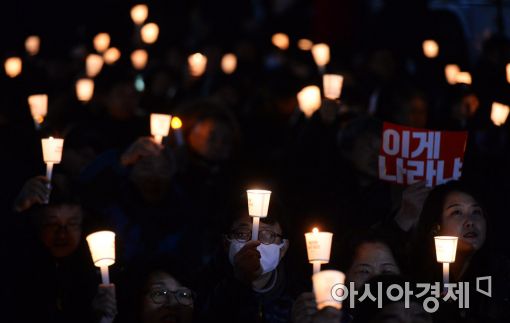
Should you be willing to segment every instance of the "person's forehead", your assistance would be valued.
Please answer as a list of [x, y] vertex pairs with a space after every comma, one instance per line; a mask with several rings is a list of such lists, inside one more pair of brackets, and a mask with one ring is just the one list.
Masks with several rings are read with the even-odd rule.
[[150, 274], [147, 282], [147, 286], [150, 287], [156, 285], [161, 285], [171, 290], [174, 290], [181, 287], [181, 284], [174, 278], [169, 274], [165, 272], [161, 271], [157, 271]]
[[58, 205], [60, 206], [50, 207], [43, 212], [43, 218], [46, 220], [59, 220], [63, 221], [74, 220], [82, 220], [82, 210], [80, 206], [76, 205]]
[[446, 197], [444, 205], [444, 207], [448, 207], [449, 205], [458, 204], [464, 205], [465, 204], [471, 205], [478, 204], [474, 197], [468, 194], [467, 193], [454, 191], [454, 192], [449, 193]]
[[393, 257], [389, 248], [385, 244], [377, 242], [367, 242], [360, 245], [357, 249], [356, 255], [355, 262], [361, 262], [368, 263], [384, 261], [393, 263]]

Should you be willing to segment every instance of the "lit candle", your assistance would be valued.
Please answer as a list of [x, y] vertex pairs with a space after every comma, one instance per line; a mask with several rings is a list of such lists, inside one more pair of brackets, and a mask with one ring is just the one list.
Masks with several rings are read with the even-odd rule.
[[131, 18], [136, 25], [141, 25], [144, 23], [148, 16], [148, 9], [147, 5], [143, 4], [140, 4], [133, 6], [130, 12], [130, 14]]
[[324, 74], [323, 77], [323, 81], [324, 95], [327, 99], [334, 100], [338, 99], [340, 97], [342, 89], [343, 81], [343, 76], [335, 74]]
[[436, 257], [438, 262], [443, 264], [443, 284], [449, 283], [449, 264], [455, 262], [455, 260], [457, 245], [458, 237], [452, 236], [435, 236], [434, 239], [435, 239]]
[[150, 117], [151, 127], [151, 134], [154, 136], [155, 140], [158, 144], [162, 144], [162, 139], [168, 135], [170, 129], [171, 119], [172, 119], [171, 115], [162, 114], [158, 114], [152, 113]]
[[227, 53], [222, 57], [221, 64], [222, 69], [225, 74], [232, 74], [235, 70], [237, 66], [237, 58], [234, 54], [230, 53]]
[[289, 45], [289, 36], [283, 33], [277, 33], [272, 36], [272, 41], [273, 45], [279, 48], [279, 49], [284, 50], [288, 49]]
[[439, 50], [439, 46], [437, 42], [433, 40], [425, 40], [422, 45], [423, 50], [424, 54], [427, 58], [434, 58], [438, 56]]
[[21, 72], [22, 70], [22, 62], [21, 58], [17, 57], [9, 57], [5, 62], [4, 66], [6, 74], [10, 77], [13, 78], [17, 77]]
[[319, 43], [321, 44], [316, 44], [312, 46], [312, 54], [315, 62], [319, 68], [321, 74], [324, 74], [325, 70], [325, 66], [329, 63], [330, 59], [330, 49], [328, 45], [324, 43]]
[[472, 83], [472, 78], [470, 73], [468, 72], [460, 72], [456, 74], [455, 79], [455, 83], [460, 84], [464, 84], [471, 85]]
[[133, 66], [135, 69], [140, 70], [144, 69], [146, 67], [148, 60], [148, 54], [146, 50], [142, 49], [138, 49], [134, 51], [133, 51], [130, 58]]
[[48, 96], [45, 94], [38, 94], [34, 95], [30, 95], [28, 98], [28, 102], [30, 109], [36, 128], [39, 129], [44, 119], [47, 114], [48, 100]]
[[194, 77], [198, 77], [202, 76], [205, 72], [207, 64], [207, 57], [204, 55], [200, 53], [196, 53], [191, 55], [188, 57], [188, 63], [190, 75]]
[[78, 100], [82, 102], [86, 102], [90, 101], [94, 93], [94, 81], [91, 79], [83, 78], [76, 81], [76, 92]]
[[104, 62], [103, 57], [97, 54], [89, 54], [86, 59], [86, 73], [88, 77], [92, 78], [98, 75], [100, 72], [103, 66]]
[[259, 223], [260, 217], [267, 217], [269, 204], [270, 201], [271, 191], [265, 190], [259, 190], [255, 189], [253, 190], [247, 190], [249, 216], [253, 217], [252, 236], [252, 240], [258, 240]]
[[109, 47], [111, 39], [109, 34], [107, 33], [99, 33], [94, 37], [93, 42], [94, 47], [97, 52], [102, 53], [106, 51]]
[[25, 48], [27, 52], [30, 56], [34, 56], [37, 55], [40, 49], [40, 39], [38, 36], [32, 35], [34, 36], [29, 36], [25, 41]]
[[142, 41], [147, 44], [152, 44], [156, 42], [159, 35], [159, 28], [157, 24], [155, 23], [148, 23], [142, 27], [140, 32]]
[[307, 249], [308, 259], [311, 264], [313, 264], [313, 272], [315, 273], [319, 272], [322, 264], [327, 264], [330, 258], [331, 248], [333, 234], [329, 232], [320, 232], [317, 228], [315, 228], [311, 231], [313, 232], [305, 233], [305, 237]]
[[178, 146], [183, 146], [184, 144], [184, 140], [182, 132], [182, 122], [180, 118], [176, 117], [172, 117], [171, 122], [171, 127], [175, 136], [176, 142]]
[[109, 276], [108, 267], [115, 263], [115, 233], [111, 231], [101, 231], [90, 234], [86, 237], [95, 267], [101, 267], [102, 283], [105, 284], [110, 284]]
[[326, 270], [314, 273], [312, 277], [314, 294], [317, 305], [317, 309], [320, 310], [328, 306], [334, 307], [339, 310], [342, 308], [342, 303], [333, 297], [333, 287], [338, 284], [344, 284], [345, 280], [345, 274], [339, 271], [333, 270]]
[[456, 80], [457, 74], [461, 72], [459, 66], [455, 64], [447, 64], [445, 68], [445, 75], [448, 83], [452, 85], [456, 84]]
[[313, 86], [308, 86], [304, 88], [297, 94], [297, 98], [300, 110], [304, 113], [307, 118], [310, 118], [316, 110], [318, 110], [321, 106], [321, 96], [319, 87], [312, 85]]
[[104, 52], [103, 57], [105, 63], [109, 65], [111, 65], [115, 63], [120, 58], [121, 54], [121, 53], [118, 48], [112, 47], [111, 47]]
[[43, 159], [47, 166], [46, 172], [46, 176], [51, 183], [53, 167], [54, 164], [59, 164], [61, 161], [63, 149], [64, 139], [60, 139], [49, 137], [50, 138], [41, 139], [42, 145], [43, 155]]
[[501, 125], [505, 124], [506, 121], [510, 111], [510, 107], [506, 105], [504, 105], [500, 103], [495, 102], [492, 104], [491, 111], [491, 119], [493, 123], [497, 126], [501, 126]]
[[506, 65], [506, 78], [508, 83], [510, 83], [510, 63]]
[[312, 41], [308, 39], [300, 39], [298, 42], [298, 48], [304, 51], [310, 51], [314, 45]]

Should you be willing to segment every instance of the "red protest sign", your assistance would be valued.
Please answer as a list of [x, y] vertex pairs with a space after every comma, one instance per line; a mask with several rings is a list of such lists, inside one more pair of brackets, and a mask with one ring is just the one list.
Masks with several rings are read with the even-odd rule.
[[460, 179], [467, 138], [467, 132], [437, 131], [407, 127], [385, 122], [383, 127], [382, 140], [379, 156], [379, 179], [405, 185], [410, 185], [420, 181], [426, 181], [428, 187], [441, 184], [453, 179]]

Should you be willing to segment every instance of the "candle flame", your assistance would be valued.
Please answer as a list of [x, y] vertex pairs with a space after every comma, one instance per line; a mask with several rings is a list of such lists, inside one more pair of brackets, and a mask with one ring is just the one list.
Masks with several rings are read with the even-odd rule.
[[182, 127], [182, 123], [181, 119], [177, 117], [173, 117], [171, 123], [171, 128], [174, 129], [180, 129]]
[[312, 232], [315, 234], [317, 234], [319, 232], [318, 228], [314, 227], [316, 228], [313, 228]]

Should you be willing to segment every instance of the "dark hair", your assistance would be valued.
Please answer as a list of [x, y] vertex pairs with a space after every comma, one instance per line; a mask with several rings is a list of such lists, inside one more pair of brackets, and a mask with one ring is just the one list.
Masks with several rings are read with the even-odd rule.
[[380, 137], [382, 132], [382, 122], [375, 118], [374, 117], [362, 117], [358, 117], [348, 122], [346, 126], [338, 132], [337, 141], [338, 146], [341, 151], [349, 152], [353, 150], [355, 141], [360, 137], [365, 134], [371, 134]]

